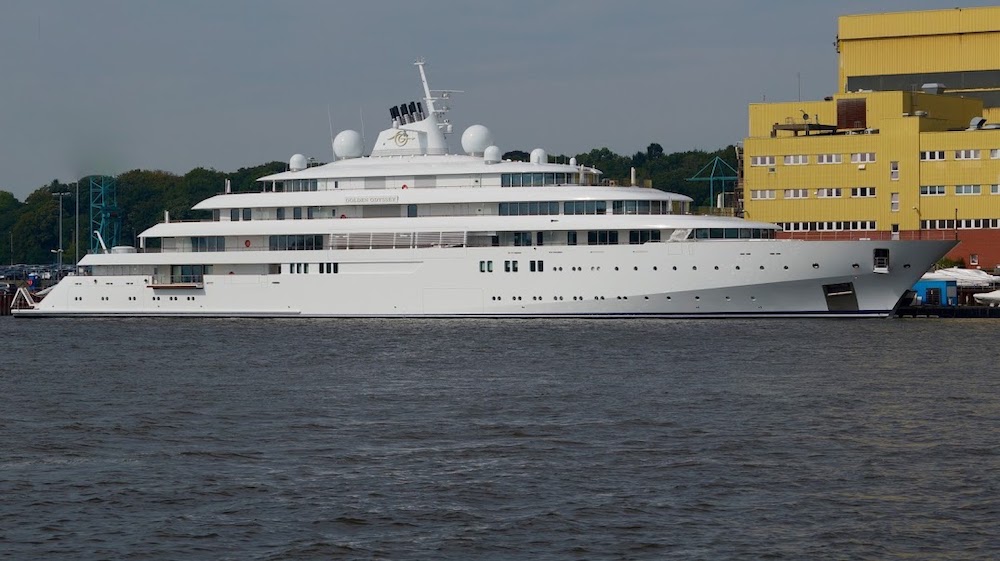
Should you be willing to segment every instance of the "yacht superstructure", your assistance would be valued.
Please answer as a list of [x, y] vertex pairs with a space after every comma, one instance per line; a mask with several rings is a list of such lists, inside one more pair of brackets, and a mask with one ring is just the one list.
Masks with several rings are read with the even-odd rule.
[[313, 167], [298, 153], [289, 160], [289, 171], [260, 178], [260, 192], [219, 194], [193, 207], [213, 213], [210, 221], [162, 222], [139, 234], [140, 247], [118, 247], [83, 258], [79, 274], [66, 277], [43, 299], [15, 312], [18, 316], [393, 317], [603, 317], [888, 316], [906, 291], [955, 241], [808, 241], [777, 239], [778, 226], [735, 218], [690, 215], [690, 197], [649, 188], [601, 185], [600, 171], [575, 162], [552, 163], [543, 149], [532, 150], [530, 162], [504, 161], [487, 128], [474, 124], [462, 133], [463, 154], [448, 154], [446, 136], [453, 128], [440, 101], [450, 93], [430, 90], [422, 61], [417, 61], [424, 99], [390, 108], [390, 126], [379, 134], [368, 157], [359, 133], [345, 130], [333, 139], [335, 162]]

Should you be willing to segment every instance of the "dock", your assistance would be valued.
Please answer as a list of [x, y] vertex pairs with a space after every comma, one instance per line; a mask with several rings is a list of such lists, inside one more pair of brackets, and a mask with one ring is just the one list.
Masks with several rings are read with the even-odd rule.
[[996, 307], [976, 305], [948, 306], [932, 305], [921, 305], [917, 306], [901, 306], [895, 311], [895, 316], [899, 318], [910, 317], [957, 318], [993, 318], [1000, 319], [1000, 307]]

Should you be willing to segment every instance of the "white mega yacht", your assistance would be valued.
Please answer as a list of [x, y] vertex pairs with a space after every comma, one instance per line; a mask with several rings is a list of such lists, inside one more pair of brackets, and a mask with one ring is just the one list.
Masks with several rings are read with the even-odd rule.
[[289, 171], [259, 178], [259, 192], [218, 194], [193, 207], [213, 213], [209, 221], [172, 223], [169, 218], [139, 234], [139, 247], [115, 247], [83, 257], [77, 274], [66, 277], [37, 303], [25, 292], [16, 316], [387, 317], [600, 317], [645, 316], [676, 317], [889, 316], [906, 290], [956, 243], [952, 241], [812, 241], [777, 239], [778, 226], [734, 218], [690, 215], [691, 198], [650, 188], [601, 185], [600, 171], [577, 162], [551, 163], [544, 150], [534, 149], [529, 162], [504, 161], [487, 128], [472, 124], [460, 137], [464, 154], [448, 154], [446, 137], [452, 130], [443, 101], [450, 92], [430, 90], [422, 60], [417, 62], [424, 99], [390, 108], [390, 126], [379, 135], [368, 157], [360, 133], [344, 130], [333, 139], [334, 162], [313, 167], [298, 153], [289, 161]]

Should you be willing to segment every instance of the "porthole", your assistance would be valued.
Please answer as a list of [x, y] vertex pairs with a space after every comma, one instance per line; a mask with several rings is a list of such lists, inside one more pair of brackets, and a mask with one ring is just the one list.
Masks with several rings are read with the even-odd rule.
[[672, 297], [670, 296], [666, 296], [666, 300], [670, 301], [671, 299], [672, 301]]
[[656, 271], [658, 270], [657, 266], [653, 266], [653, 270]]
[[859, 268], [859, 264], [858, 263], [854, 263], [852, 266], [852, 268], [857, 269]]
[[766, 268], [762, 265], [758, 268], [760, 268], [760, 270], [764, 270]]
[[719, 266], [715, 266], [714, 269], [715, 270], [719, 270]]
[[646, 300], [649, 300], [649, 297], [648, 296], [644, 296], [645, 301]]
[[694, 296], [695, 300], [700, 300], [700, 296], [695, 296], [695, 298]]
[[911, 265], [907, 263], [908, 264], [904, 264], [903, 268], [906, 269], [912, 268], [911, 267]]
[[692, 270], [697, 270], [697, 266], [692, 266]]
[[[815, 269], [819, 269], [820, 267], [821, 266], [817, 263], [813, 263], [812, 266]], [[787, 266], [786, 267], [787, 269]]]
[[740, 270], [740, 266], [738, 264], [736, 267], [735, 265], [735, 270]]
[[756, 297], [754, 296], [752, 296], [750, 297], [751, 301], [756, 301]]
[[676, 268], [678, 267], [674, 266], [673, 265], [672, 270], [676, 271], [678, 269]]
[[782, 268], [784, 268], [784, 270], [788, 270], [790, 268], [786, 265]]
[[634, 268], [635, 271], [638, 271], [638, 267], [636, 265]]
[[619, 269], [619, 268], [617, 265], [615, 268], [615, 271], [618, 271]]
[[731, 301], [731, 297], [727, 296], [725, 298], [726, 301]]

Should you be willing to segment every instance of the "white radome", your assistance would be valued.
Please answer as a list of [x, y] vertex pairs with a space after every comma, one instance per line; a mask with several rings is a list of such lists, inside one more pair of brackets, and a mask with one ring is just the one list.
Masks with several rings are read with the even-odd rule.
[[485, 163], [490, 164], [497, 163], [501, 161], [502, 157], [502, 153], [499, 147], [492, 145], [487, 147], [484, 151], [484, 159]]
[[334, 153], [337, 158], [344, 159], [357, 158], [362, 156], [364, 149], [364, 144], [361, 136], [357, 131], [351, 130], [344, 130], [337, 134], [333, 142]]
[[544, 149], [540, 148], [535, 148], [530, 154], [530, 163], [543, 164], [548, 163], [547, 153]]
[[467, 128], [464, 132], [461, 139], [463, 150], [470, 155], [482, 155], [487, 147], [493, 145], [492, 135], [488, 128], [482, 125], [476, 124]]
[[289, 161], [289, 169], [292, 171], [299, 171], [303, 170], [307, 168], [307, 160], [305, 156], [301, 154], [294, 154]]

